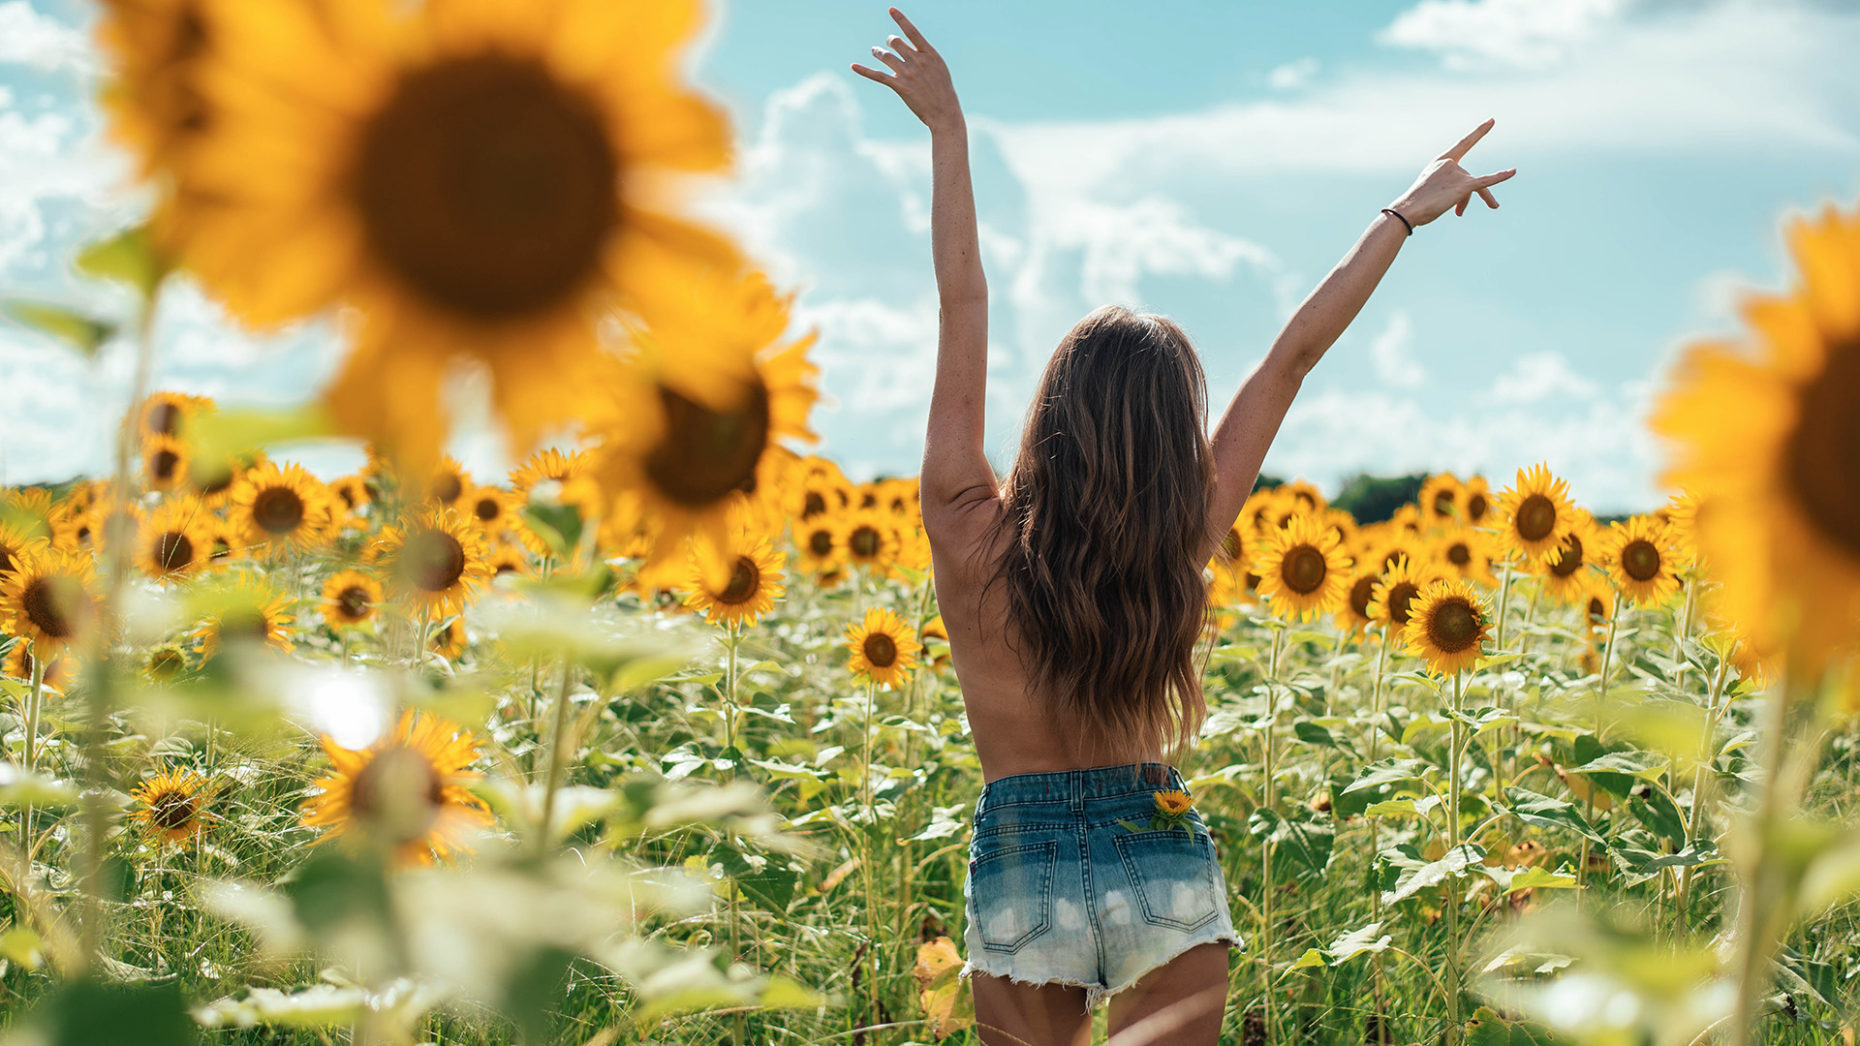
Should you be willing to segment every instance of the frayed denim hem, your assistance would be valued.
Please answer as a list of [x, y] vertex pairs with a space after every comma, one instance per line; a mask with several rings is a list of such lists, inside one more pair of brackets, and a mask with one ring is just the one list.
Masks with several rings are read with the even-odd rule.
[[1236, 932], [1227, 931], [1203, 934], [1198, 938], [1186, 939], [1176, 948], [1145, 969], [1127, 978], [1119, 984], [1107, 987], [1096, 983], [1088, 983], [1061, 977], [1043, 978], [1017, 975], [1010, 970], [992, 969], [985, 963], [978, 963], [972, 959], [965, 962], [959, 973], [960, 978], [967, 979], [977, 974], [1002, 978], [1014, 984], [1034, 988], [1054, 986], [1082, 988], [1087, 992], [1085, 1011], [1090, 1013], [1102, 1002], [1133, 987], [1147, 974], [1173, 961], [1194, 948], [1211, 943], [1225, 943], [1231, 948], [1245, 949], [1245, 942]]

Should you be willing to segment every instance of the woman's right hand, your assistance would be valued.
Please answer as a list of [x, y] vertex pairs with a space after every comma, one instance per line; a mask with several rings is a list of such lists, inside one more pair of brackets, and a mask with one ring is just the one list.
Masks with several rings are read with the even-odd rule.
[[1471, 176], [1459, 163], [1467, 153], [1494, 125], [1495, 121], [1488, 119], [1424, 169], [1413, 185], [1391, 207], [1416, 227], [1429, 223], [1452, 207], [1456, 215], [1463, 215], [1473, 194], [1478, 194], [1491, 209], [1499, 205], [1489, 188], [1516, 175], [1515, 168], [1480, 177]]
[[871, 54], [892, 71], [890, 75], [858, 64], [850, 66], [855, 73], [891, 88], [933, 133], [963, 128], [964, 120], [949, 71], [940, 55], [899, 9], [892, 7], [889, 13], [909, 39], [893, 35], [886, 40], [888, 48], [873, 46]]

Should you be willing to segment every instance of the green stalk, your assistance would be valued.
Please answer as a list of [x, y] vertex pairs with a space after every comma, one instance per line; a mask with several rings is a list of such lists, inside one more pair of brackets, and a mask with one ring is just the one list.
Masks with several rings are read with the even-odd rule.
[[860, 828], [860, 867], [865, 895], [865, 911], [868, 935], [866, 960], [870, 964], [867, 979], [869, 1020], [877, 1021], [879, 1012], [879, 989], [878, 922], [876, 908], [877, 893], [873, 883], [871, 842], [876, 819], [871, 775], [872, 769], [873, 722], [876, 699], [876, 682], [867, 682], [861, 769], [861, 802], [864, 813], [864, 822]]
[[[1449, 874], [1445, 907], [1447, 930], [1446, 983], [1448, 1010], [1448, 1024], [1444, 1041], [1450, 1046], [1458, 1042], [1462, 1031], [1459, 920], [1460, 897], [1457, 874]], [[1449, 861], [1460, 844], [1461, 757], [1463, 724], [1459, 718], [1463, 689], [1463, 674], [1457, 670], [1453, 673], [1453, 692], [1451, 708], [1448, 795], [1448, 848], [1446, 857]]]
[[[1606, 697], [1608, 679], [1621, 609], [1618, 600], [1610, 616], [1608, 635], [1605, 644], [1598, 683], [1595, 717], [1595, 735], [1599, 745], [1603, 728], [1603, 708]], [[1578, 899], [1582, 896], [1581, 891], [1585, 888], [1591, 845], [1589, 838], [1585, 835], [1583, 839], [1578, 875]], [[1595, 807], [1594, 803], [1595, 783], [1589, 781], [1585, 801], [1585, 817], [1593, 824]]]
[[[34, 771], [36, 760], [36, 738], [38, 733], [43, 695], [44, 673], [44, 658], [38, 656], [35, 643], [29, 653], [31, 657], [31, 679], [26, 708], [26, 718], [23, 758], [24, 768], [29, 775]], [[21, 808], [21, 846], [29, 864], [34, 851], [34, 808], [29, 802]], [[29, 642], [21, 638], [20, 642]]]
[[[1371, 731], [1369, 739], [1369, 762], [1373, 764], [1378, 758], [1381, 727], [1381, 700], [1383, 679], [1388, 653], [1392, 640], [1386, 629], [1379, 648], [1373, 683], [1371, 707]], [[1372, 954], [1373, 970], [1373, 1012], [1383, 1030], [1380, 1036], [1385, 1040], [1387, 1036], [1386, 1026], [1381, 1024], [1382, 1013], [1381, 1002], [1383, 995], [1385, 971], [1381, 953]], [[1369, 822], [1370, 840], [1369, 868], [1374, 869], [1379, 852], [1379, 821], [1375, 818], [1365, 818]], [[1372, 921], [1380, 922], [1382, 917], [1381, 890], [1376, 887], [1371, 889]]]
[[546, 856], [549, 849], [556, 795], [565, 771], [564, 743], [566, 739], [572, 672], [570, 664], [564, 659], [554, 710], [540, 826], [537, 839], [537, 856]]
[[[1708, 788], [1712, 780], [1706, 773], [1712, 758], [1711, 749], [1715, 742], [1716, 730], [1723, 711], [1718, 702], [1729, 666], [1728, 659], [1722, 659], [1708, 694], [1707, 725], [1702, 735], [1700, 757], [1695, 770], [1692, 794], [1692, 805], [1688, 815], [1687, 838], [1688, 845], [1698, 838], [1702, 826]], [[1687, 915], [1687, 902], [1695, 866], [1688, 865], [1681, 870], [1676, 896], [1675, 912], [1682, 925]]]
[[[1273, 889], [1273, 861], [1274, 847], [1269, 833], [1262, 841], [1262, 879], [1260, 953], [1261, 963], [1262, 1006], [1264, 1010], [1267, 1043], [1275, 1041], [1275, 1016], [1272, 995]], [[1274, 627], [1266, 682], [1267, 690], [1267, 714], [1263, 734], [1263, 807], [1270, 814], [1276, 814], [1276, 793], [1275, 730], [1277, 707], [1276, 685], [1284, 633], [1283, 628]]]

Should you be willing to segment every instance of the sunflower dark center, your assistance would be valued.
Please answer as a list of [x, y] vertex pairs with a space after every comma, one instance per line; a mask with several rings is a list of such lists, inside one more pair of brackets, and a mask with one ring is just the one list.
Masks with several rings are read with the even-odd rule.
[[823, 529], [817, 529], [812, 532], [808, 539], [808, 546], [810, 553], [817, 557], [825, 557], [832, 552], [834, 544], [833, 532]]
[[301, 526], [305, 519], [306, 507], [302, 498], [294, 491], [285, 487], [267, 487], [258, 492], [253, 502], [252, 513], [253, 520], [260, 528], [273, 535], [279, 535], [291, 533]]
[[1784, 448], [1784, 467], [1789, 482], [1814, 528], [1849, 555], [1860, 560], [1860, 451], [1860, 349], [1860, 335], [1842, 344], [1829, 346], [1829, 360], [1822, 372], [1801, 390], [1799, 421]]
[[747, 601], [759, 589], [760, 571], [755, 561], [746, 556], [739, 556], [734, 564], [728, 584], [718, 596], [719, 601], [728, 604], [739, 604]]
[[1467, 515], [1470, 522], [1477, 522], [1483, 519], [1488, 509], [1488, 502], [1483, 493], [1476, 493], [1469, 496], [1467, 502]]
[[732, 410], [711, 410], [666, 387], [660, 390], [667, 423], [664, 437], [645, 459], [645, 471], [656, 490], [680, 506], [699, 509], [712, 505], [732, 492], [753, 488], [756, 467], [768, 442], [770, 418], [768, 393], [761, 380], [752, 381], [745, 400]]
[[1243, 547], [1240, 535], [1236, 528], [1230, 528], [1223, 538], [1221, 546], [1221, 554], [1224, 559], [1231, 562], [1239, 559]]
[[502, 504], [496, 497], [483, 497], [476, 501], [473, 509], [475, 517], [481, 522], [488, 523], [496, 521], [502, 515]]
[[169, 679], [178, 674], [185, 665], [184, 656], [177, 650], [163, 648], [150, 652], [146, 666], [150, 675], [157, 679]]
[[1287, 588], [1301, 595], [1308, 595], [1318, 590], [1324, 583], [1329, 568], [1323, 553], [1310, 545], [1299, 545], [1286, 552], [1282, 559], [1281, 576]]
[[188, 481], [203, 494], [210, 495], [216, 494], [230, 487], [237, 476], [231, 462], [203, 463], [196, 459], [190, 467]]
[[853, 529], [848, 536], [848, 548], [855, 558], [868, 559], [876, 557], [882, 549], [883, 539], [877, 528], [869, 524], [861, 524]]
[[435, 478], [429, 488], [429, 495], [432, 500], [447, 505], [454, 503], [463, 494], [463, 484], [460, 476], [455, 473], [447, 472]]
[[884, 633], [875, 632], [867, 635], [863, 641], [862, 648], [866, 660], [875, 668], [887, 668], [893, 665], [897, 658], [897, 647], [892, 638]]
[[221, 638], [251, 641], [263, 641], [268, 639], [270, 634], [270, 621], [268, 616], [261, 608], [243, 607], [233, 609], [222, 615], [218, 631]]
[[1472, 647], [1480, 639], [1481, 621], [1478, 611], [1462, 597], [1450, 597], [1432, 608], [1425, 622], [1426, 631], [1432, 645], [1444, 653], [1457, 653]]
[[21, 605], [28, 621], [41, 632], [55, 640], [67, 639], [75, 633], [75, 620], [83, 594], [81, 584], [75, 579], [62, 575], [53, 574], [34, 579], [25, 586], [21, 596]]
[[826, 511], [827, 505], [825, 498], [819, 491], [810, 490], [805, 493], [801, 518], [804, 522]]
[[1621, 553], [1621, 560], [1624, 572], [1635, 581], [1643, 582], [1648, 581], [1658, 576], [1661, 570], [1663, 558], [1659, 549], [1651, 542], [1645, 539], [1636, 539], [1623, 546]]
[[1566, 578], [1573, 574], [1583, 566], [1584, 549], [1580, 537], [1572, 532], [1566, 540], [1565, 544], [1560, 547], [1556, 559], [1549, 565], [1552, 575], [1559, 578]]
[[1376, 576], [1365, 574], [1354, 581], [1349, 594], [1350, 603], [1355, 615], [1366, 620], [1369, 616], [1368, 609], [1372, 599], [1374, 586], [1378, 580]]
[[148, 470], [152, 478], [158, 482], [166, 483], [173, 479], [176, 469], [179, 464], [179, 456], [171, 450], [161, 449], [150, 457], [148, 464]]
[[373, 605], [373, 599], [367, 589], [359, 585], [351, 585], [342, 589], [335, 598], [340, 613], [347, 619], [358, 620], [367, 616]]
[[1410, 619], [1411, 605], [1419, 590], [1413, 582], [1402, 581], [1393, 585], [1386, 596], [1391, 622], [1399, 626], [1405, 626]]
[[1468, 545], [1463, 542], [1455, 542], [1448, 547], [1447, 554], [1447, 559], [1457, 567], [1463, 568], [1468, 566], [1472, 560], [1472, 554]]
[[154, 561], [165, 573], [184, 569], [194, 562], [196, 551], [193, 541], [184, 533], [170, 531], [162, 534], [157, 538], [151, 550]]
[[404, 745], [395, 745], [377, 752], [356, 775], [351, 784], [350, 808], [357, 820], [383, 832], [396, 844], [410, 843], [424, 836], [436, 820], [444, 802], [444, 784], [436, 768], [424, 753]]
[[1600, 598], [1592, 596], [1588, 601], [1586, 612], [1589, 618], [1596, 621], [1605, 621], [1608, 616], [1608, 609]]
[[404, 547], [403, 558], [407, 577], [416, 587], [429, 592], [443, 592], [449, 590], [462, 576], [467, 565], [464, 550], [458, 539], [441, 530], [418, 530], [408, 537]]
[[1440, 516], [1450, 516], [1454, 510], [1455, 495], [1450, 491], [1443, 490], [1436, 493], [1433, 505], [1435, 513]]
[[1531, 494], [1520, 503], [1515, 515], [1514, 525], [1520, 537], [1527, 541], [1541, 541], [1551, 534], [1556, 524], [1557, 512], [1554, 503], [1543, 494]]
[[149, 802], [151, 823], [166, 831], [183, 831], [193, 823], [197, 808], [197, 799], [185, 792], [177, 790], [162, 791]]
[[155, 433], [163, 435], [175, 435], [178, 431], [181, 415], [179, 408], [175, 404], [165, 402], [156, 404], [150, 408], [147, 419], [148, 428]]
[[556, 78], [539, 62], [511, 55], [486, 52], [439, 61], [405, 75], [362, 133], [354, 161], [353, 191], [369, 246], [399, 278], [437, 307], [483, 322], [519, 319], [556, 307], [579, 290], [599, 268], [604, 247], [620, 218], [617, 197], [619, 162], [596, 104]]

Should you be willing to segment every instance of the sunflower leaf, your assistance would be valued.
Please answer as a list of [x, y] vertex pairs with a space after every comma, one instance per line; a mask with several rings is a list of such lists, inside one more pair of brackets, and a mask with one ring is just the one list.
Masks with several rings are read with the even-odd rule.
[[77, 350], [87, 358], [95, 358], [103, 346], [115, 336], [117, 327], [114, 323], [81, 313], [65, 306], [50, 303], [13, 299], [0, 304], [0, 311], [16, 323], [64, 342]]
[[137, 225], [124, 230], [110, 237], [87, 245], [80, 249], [74, 261], [77, 271], [94, 278], [125, 283], [133, 288], [146, 300], [151, 298], [170, 271], [167, 261], [155, 248], [146, 225]]

